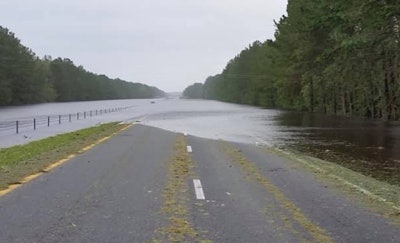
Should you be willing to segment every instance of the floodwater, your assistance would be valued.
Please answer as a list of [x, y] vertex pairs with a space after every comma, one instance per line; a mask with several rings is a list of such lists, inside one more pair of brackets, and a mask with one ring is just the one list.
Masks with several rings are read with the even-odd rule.
[[[263, 109], [247, 106], [204, 100], [183, 100], [175, 97], [169, 99], [123, 100], [80, 102], [56, 103], [0, 108], [0, 123], [13, 125], [16, 120], [32, 121], [35, 117], [55, 116], [81, 113], [80, 120], [76, 116], [70, 121], [55, 122], [48, 126], [43, 124], [34, 130], [32, 125], [28, 125], [20, 129], [17, 135], [14, 128], [0, 131], [0, 147], [6, 147], [31, 141], [57, 134], [92, 126], [99, 123], [115, 121], [136, 122], [165, 129], [172, 131], [186, 133], [201, 137], [270, 146], [293, 150], [338, 163], [349, 168], [391, 183], [400, 184], [400, 122], [385, 122], [355, 118], [329, 116], [296, 112]], [[94, 110], [124, 108], [116, 111], [95, 115]], [[85, 112], [85, 119], [81, 116]]]
[[282, 147], [288, 148], [308, 154], [323, 159], [335, 162], [349, 168], [388, 182], [400, 185], [400, 122], [385, 122], [376, 120], [350, 117], [342, 117], [296, 112], [283, 112], [275, 118], [276, 126], [280, 127], [280, 131], [286, 134], [282, 136]]

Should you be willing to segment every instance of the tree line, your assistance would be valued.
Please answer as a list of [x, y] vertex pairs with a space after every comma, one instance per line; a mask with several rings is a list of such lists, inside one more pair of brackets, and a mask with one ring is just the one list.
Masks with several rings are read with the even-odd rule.
[[200, 99], [204, 98], [203, 84], [201, 83], [195, 83], [195, 84], [188, 86], [183, 92], [182, 96], [185, 98]]
[[229, 62], [221, 73], [208, 78], [200, 89], [203, 98], [275, 108], [289, 109], [340, 115], [351, 115], [392, 120], [400, 120], [400, 2], [393, 0], [366, 1], [362, 0], [349, 1], [341, 0], [288, 0], [287, 15], [282, 16], [276, 23], [275, 39], [262, 42], [256, 41]]
[[143, 84], [127, 82], [119, 79], [111, 79], [104, 75], [95, 74], [85, 70], [82, 66], [76, 66], [71, 60], [59, 58], [53, 60], [48, 56], [41, 58], [37, 57], [32, 50], [22, 45], [19, 39], [9, 30], [0, 26], [0, 106], [38, 103], [60, 101], [82, 101], [112, 99], [151, 98], [163, 96], [164, 92], [154, 87], [148, 86]]

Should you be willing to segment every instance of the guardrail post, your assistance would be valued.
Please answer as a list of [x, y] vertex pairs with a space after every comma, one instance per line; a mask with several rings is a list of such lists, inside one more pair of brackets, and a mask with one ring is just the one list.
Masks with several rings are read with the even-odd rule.
[[86, 111], [84, 111], [84, 119], [86, 119]]
[[17, 119], [16, 124], [16, 132], [18, 135], [19, 131], [19, 122]]
[[33, 121], [33, 127], [35, 131], [36, 129], [36, 118], [34, 118]]
[[59, 124], [61, 124], [61, 115], [59, 115]]
[[69, 114], [69, 122], [71, 122], [71, 114]]
[[48, 128], [50, 125], [50, 116], [48, 116]]
[[77, 120], [79, 120], [79, 111], [77, 114]]
[[92, 117], [92, 110], [90, 110], [90, 117]]

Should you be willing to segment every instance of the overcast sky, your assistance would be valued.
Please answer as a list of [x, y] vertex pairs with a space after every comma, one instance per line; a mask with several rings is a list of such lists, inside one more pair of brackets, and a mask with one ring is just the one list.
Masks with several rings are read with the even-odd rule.
[[166, 91], [181, 91], [187, 86], [195, 82], [203, 82], [210, 75], [220, 73], [228, 61], [236, 55], [244, 48], [256, 40], [264, 41], [273, 37], [275, 29], [273, 19], [278, 20], [286, 11], [287, 1], [279, 0], [116, 0], [0, 0], [0, 25], [13, 31], [24, 45], [30, 48], [39, 56], [50, 55], [54, 58], [60, 57], [69, 58], [77, 65], [81, 65], [89, 71], [128, 81], [139, 82], [154, 86]]

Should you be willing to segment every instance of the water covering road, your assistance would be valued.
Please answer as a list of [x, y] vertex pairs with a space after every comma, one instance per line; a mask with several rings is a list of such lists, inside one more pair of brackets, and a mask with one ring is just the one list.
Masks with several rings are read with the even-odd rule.
[[185, 132], [201, 137], [253, 144], [261, 144], [299, 151], [336, 162], [350, 168], [381, 179], [400, 184], [400, 124], [392, 121], [392, 123], [354, 118], [348, 118], [293, 112], [263, 109], [252, 107], [205, 100], [185, 100], [174, 98], [170, 99], [94, 101], [88, 102], [54, 103], [15, 107], [0, 108], [0, 121], [14, 121], [20, 119], [30, 119], [41, 116], [71, 114], [91, 110], [124, 107], [130, 107], [121, 111], [95, 116], [54, 125], [39, 127], [34, 132], [32, 126], [24, 128], [16, 135], [14, 129], [0, 132], [0, 148], [27, 142], [49, 136], [79, 129], [100, 123], [114, 121], [123, 121], [128, 122], [139, 121], [145, 124], [177, 132]]

